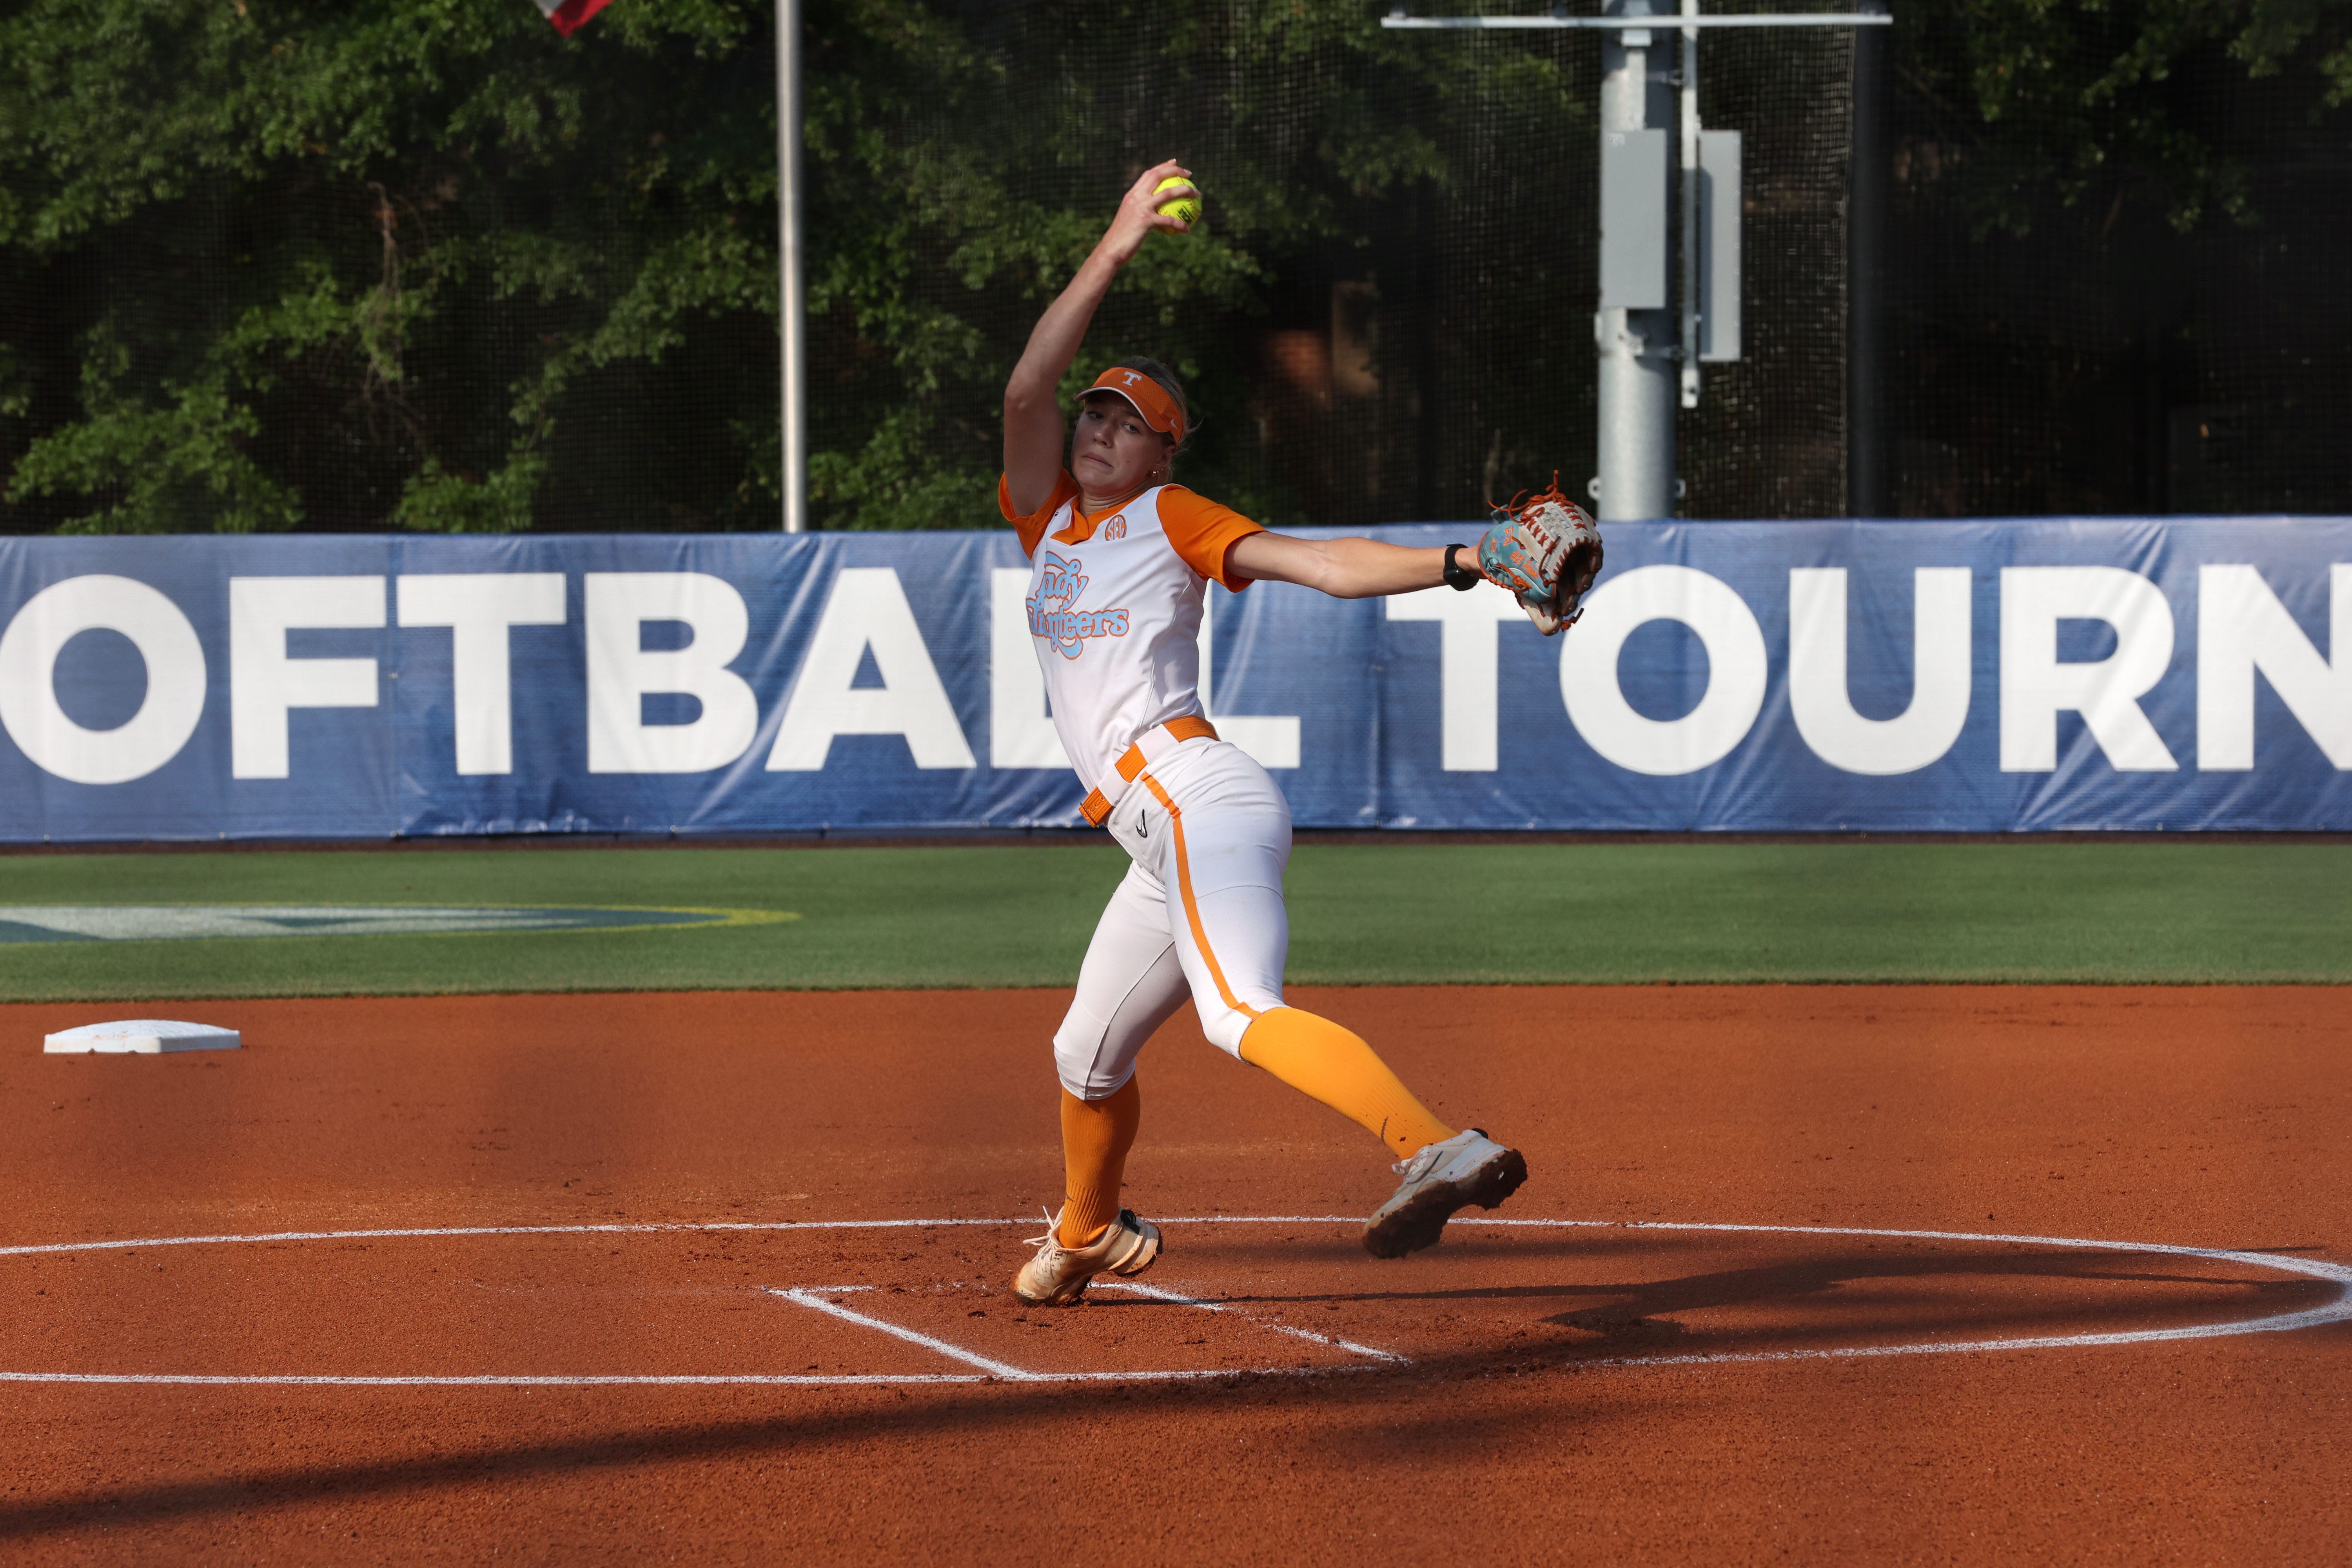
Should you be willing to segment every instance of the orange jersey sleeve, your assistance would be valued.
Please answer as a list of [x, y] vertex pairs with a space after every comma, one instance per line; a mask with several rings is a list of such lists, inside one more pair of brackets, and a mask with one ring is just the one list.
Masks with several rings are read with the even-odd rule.
[[1253, 579], [1228, 574], [1225, 557], [1229, 548], [1238, 540], [1264, 530], [1262, 525], [1225, 507], [1173, 484], [1163, 490], [1158, 504], [1162, 531], [1178, 555], [1199, 574], [1238, 593]]
[[1033, 555], [1057, 508], [1079, 495], [1079, 489], [1073, 477], [1065, 469], [1058, 476], [1051, 496], [1040, 508], [1025, 515], [1015, 513], [1009, 495], [1009, 477], [1000, 474], [999, 502], [1001, 514], [1013, 524], [1024, 555]]

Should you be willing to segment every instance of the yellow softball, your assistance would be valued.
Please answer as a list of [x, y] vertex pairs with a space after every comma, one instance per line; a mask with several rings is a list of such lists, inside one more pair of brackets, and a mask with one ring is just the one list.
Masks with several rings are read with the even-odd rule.
[[[1174, 217], [1189, 226], [1198, 222], [1202, 212], [1201, 199], [1196, 191], [1159, 205], [1156, 209], [1159, 214]], [[1154, 195], [1171, 187], [1189, 185], [1192, 182], [1177, 175], [1161, 180], [1155, 188]]]

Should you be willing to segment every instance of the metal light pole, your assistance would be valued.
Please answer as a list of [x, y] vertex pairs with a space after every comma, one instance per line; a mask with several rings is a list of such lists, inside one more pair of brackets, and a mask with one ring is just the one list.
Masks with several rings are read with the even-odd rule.
[[800, 63], [801, 44], [798, 0], [776, 0], [780, 354], [781, 360], [781, 450], [782, 527], [787, 534], [807, 531], [807, 463], [805, 421], [805, 327], [803, 270], [801, 163], [803, 111]]
[[[1668, 126], [1675, 100], [1666, 68], [1652, 68], [1653, 55], [1671, 59], [1664, 37], [1647, 28], [1627, 28], [1608, 33], [1601, 41], [1600, 300], [1594, 325], [1599, 355], [1596, 516], [1602, 521], [1670, 517], [1674, 511], [1680, 331], [1667, 302]], [[1633, 18], [1653, 16], [1658, 0], [1605, 0], [1608, 16]]]
[[[1598, 355], [1596, 517], [1604, 521], [1670, 518], [1681, 489], [1675, 475], [1675, 409], [1698, 405], [1701, 363], [1739, 358], [1739, 134], [1702, 130], [1697, 109], [1698, 44], [1701, 29], [1805, 26], [1881, 26], [1892, 22], [1885, 14], [1781, 14], [1700, 16], [1696, 0], [1681, 0], [1678, 13], [1665, 8], [1673, 0], [1604, 0], [1601, 16], [1534, 16], [1415, 17], [1395, 9], [1382, 22], [1388, 29], [1585, 29], [1603, 32], [1600, 109], [1600, 299], [1594, 321]], [[1682, 253], [1678, 302], [1669, 298], [1669, 229], [1679, 229]], [[1673, 65], [1673, 33], [1680, 33], [1679, 70]]]
[[[1886, 390], [1885, 380], [1885, 247], [1889, 173], [1886, 146], [1891, 84], [1886, 35], [1864, 33], [1857, 39], [1853, 74], [1853, 146], [1850, 164], [1847, 363], [1848, 512], [1857, 518], [1893, 516], [1895, 494], [1887, 442]], [[1885, 0], [1862, 0], [1868, 10], [1884, 10]]]

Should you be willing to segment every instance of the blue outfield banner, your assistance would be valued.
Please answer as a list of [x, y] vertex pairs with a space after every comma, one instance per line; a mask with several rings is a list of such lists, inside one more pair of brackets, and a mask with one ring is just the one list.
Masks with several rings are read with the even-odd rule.
[[[1735, 831], [2347, 830], [2352, 820], [2352, 519], [1615, 524], [1605, 574], [1572, 632], [1545, 640], [1496, 589], [1339, 602], [1286, 584], [1211, 593], [1210, 709], [1222, 731], [1276, 772], [1301, 826]], [[1060, 757], [1031, 647], [1025, 564], [1009, 533], [784, 536], [112, 538], [0, 541], [0, 839], [17, 842], [585, 832], [718, 835], [1077, 826], [1080, 792]], [[1375, 530], [1402, 544], [1474, 539], [1465, 523]]]

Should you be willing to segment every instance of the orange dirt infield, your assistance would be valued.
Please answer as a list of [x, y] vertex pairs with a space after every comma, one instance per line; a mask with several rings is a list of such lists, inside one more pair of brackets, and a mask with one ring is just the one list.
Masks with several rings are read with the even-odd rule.
[[[1150, 1050], [1129, 1202], [1174, 1222], [1154, 1271], [1073, 1311], [1024, 1310], [1002, 1289], [1060, 1176], [1048, 1037], [1066, 996], [1053, 992], [688, 994], [140, 1005], [136, 1012], [241, 1026], [247, 1050], [152, 1058], [43, 1058], [39, 1035], [124, 1009], [0, 1007], [8, 1127], [0, 1273], [0, 1540], [10, 1561], [539, 1562], [1143, 1559], [1267, 1562], [2345, 1562], [2352, 1326], [2145, 1338], [2341, 1311], [2352, 1245], [2352, 1009], [2338, 989], [1681, 988], [1305, 989], [1292, 999], [1359, 1027], [1446, 1118], [1486, 1125], [1526, 1150], [1532, 1179], [1496, 1217], [1607, 1224], [1457, 1226], [1433, 1252], [1385, 1264], [1361, 1253], [1352, 1222], [1386, 1194], [1382, 1152], [1353, 1126], [1201, 1044], [1188, 1012]], [[2273, 1255], [2278, 1260], [2065, 1244], [2063, 1238]]]

